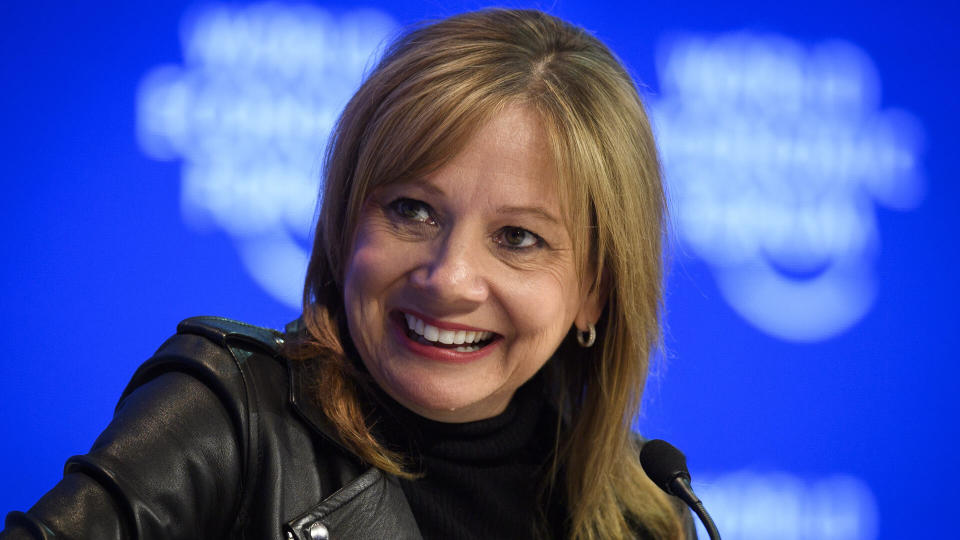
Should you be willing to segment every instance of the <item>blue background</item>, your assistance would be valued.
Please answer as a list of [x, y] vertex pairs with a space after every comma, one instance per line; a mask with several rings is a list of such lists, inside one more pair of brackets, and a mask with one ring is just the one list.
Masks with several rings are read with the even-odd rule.
[[[863, 320], [838, 337], [811, 344], [790, 343], [768, 336], [745, 322], [724, 303], [706, 264], [677, 250], [670, 268], [666, 367], [651, 386], [641, 427], [647, 435], [669, 439], [687, 452], [693, 474], [717, 475], [736, 470], [782, 471], [810, 480], [843, 473], [863, 480], [876, 498], [879, 538], [948, 536], [949, 496], [935, 496], [938, 484], [949, 495], [960, 478], [953, 444], [958, 436], [957, 300], [957, 177], [958, 73], [957, 6], [937, 2], [874, 4], [814, 1], [789, 5], [767, 2], [645, 2], [601, 3], [562, 1], [538, 6], [588, 28], [611, 46], [656, 95], [655, 45], [670, 32], [716, 33], [737, 30], [780, 33], [806, 44], [837, 37], [855, 43], [872, 57], [883, 87], [881, 106], [906, 109], [920, 121], [926, 136], [921, 161], [927, 194], [913, 211], [875, 210], [881, 242], [874, 266], [879, 283], [875, 305]], [[180, 162], [155, 162], [140, 150], [135, 135], [135, 89], [150, 67], [183, 59], [177, 29], [189, 2], [6, 3], [0, 10], [0, 99], [2, 105], [0, 227], [0, 464], [0, 512], [27, 508], [59, 479], [67, 456], [85, 452], [111, 416], [114, 404], [131, 373], [187, 316], [210, 313], [277, 328], [298, 314], [265, 294], [247, 275], [228, 234], [215, 230], [199, 231], [185, 224], [180, 213]], [[483, 6], [474, 2], [372, 3], [402, 24]], [[327, 2], [319, 5], [335, 13], [354, 4]]]

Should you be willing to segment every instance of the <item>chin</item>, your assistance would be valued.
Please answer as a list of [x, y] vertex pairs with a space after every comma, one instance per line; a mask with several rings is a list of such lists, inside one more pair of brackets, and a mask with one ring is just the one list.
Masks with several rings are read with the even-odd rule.
[[510, 398], [500, 399], [499, 392], [484, 392], [476, 383], [476, 379], [456, 380], [461, 377], [452, 378], [440, 376], [418, 376], [414, 373], [407, 372], [396, 377], [389, 377], [390, 383], [378, 381], [384, 391], [405, 407], [419, 415], [433, 420], [451, 422], [466, 422], [495, 416], [505, 409]]

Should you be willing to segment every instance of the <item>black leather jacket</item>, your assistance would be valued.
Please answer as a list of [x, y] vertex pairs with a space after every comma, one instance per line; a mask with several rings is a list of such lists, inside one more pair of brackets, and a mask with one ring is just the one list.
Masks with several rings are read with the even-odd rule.
[[[10, 512], [0, 540], [37, 538], [120, 539], [155, 539], [216, 538], [300, 540], [341, 539], [421, 539], [421, 534], [397, 479], [365, 464], [340, 445], [313, 399], [308, 399], [311, 381], [296, 362], [286, 362], [277, 352], [282, 339], [278, 332], [221, 318], [197, 317], [180, 322], [177, 334], [162, 345], [152, 358], [138, 369], [120, 399], [112, 421], [87, 454], [68, 459], [63, 479], [27, 512]], [[680, 506], [688, 539], [697, 538], [689, 512]]]
[[135, 374], [119, 401], [114, 418], [87, 455], [69, 458], [63, 479], [28, 512], [10, 512], [0, 539], [45, 538], [121, 539], [235, 538], [284, 540], [422, 538], [397, 479], [362, 463], [338, 443], [312, 400], [302, 398], [310, 390], [295, 361], [287, 364], [276, 352], [281, 340], [280, 333], [220, 318], [203, 317], [184, 320], [175, 334]]

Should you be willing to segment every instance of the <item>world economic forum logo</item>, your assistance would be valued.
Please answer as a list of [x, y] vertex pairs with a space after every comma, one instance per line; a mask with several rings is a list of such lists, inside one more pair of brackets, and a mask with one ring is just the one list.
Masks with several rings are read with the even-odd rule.
[[[779, 35], [731, 34], [711, 37], [683, 36], [664, 42], [658, 60], [660, 94], [650, 104], [663, 156], [673, 215], [682, 249], [710, 265], [725, 300], [750, 323], [773, 336], [795, 341], [819, 341], [847, 330], [868, 312], [878, 291], [872, 263], [879, 246], [876, 205], [903, 211], [920, 203], [923, 185], [917, 167], [922, 133], [913, 118], [901, 111], [880, 109], [880, 80], [869, 57], [853, 44], [835, 41], [807, 47]], [[275, 298], [298, 309], [308, 254], [307, 238], [316, 207], [323, 148], [338, 115], [396, 23], [382, 11], [360, 10], [335, 15], [310, 5], [261, 4], [244, 7], [207, 7], [187, 15], [181, 29], [184, 64], [157, 66], [143, 78], [138, 96], [138, 136], [145, 153], [159, 160], [182, 160], [182, 214], [189, 223], [228, 231], [251, 277]]]
[[707, 261], [725, 300], [747, 321], [769, 334], [791, 341], [818, 341], [839, 334], [860, 320], [872, 306], [878, 288], [872, 264], [880, 246], [875, 205], [897, 210], [913, 209], [921, 200], [923, 189], [918, 163], [922, 133], [916, 121], [904, 111], [880, 108], [880, 79], [869, 57], [860, 48], [843, 41], [828, 41], [809, 48], [782, 36], [734, 33], [715, 37], [683, 36], [664, 42], [658, 60], [660, 95], [652, 107], [677, 234], [683, 251]]
[[241, 8], [220, 6], [199, 9], [185, 17], [181, 30], [183, 65], [166, 65], [153, 68], [141, 81], [137, 104], [138, 137], [143, 150], [153, 158], [164, 160], [182, 159], [181, 213], [194, 226], [219, 228], [231, 234], [243, 262], [253, 279], [276, 299], [298, 309], [308, 255], [306, 243], [316, 207], [319, 190], [321, 161], [326, 141], [340, 111], [361, 82], [364, 71], [396, 26], [384, 12], [357, 10], [335, 15], [312, 5], [259, 4]]

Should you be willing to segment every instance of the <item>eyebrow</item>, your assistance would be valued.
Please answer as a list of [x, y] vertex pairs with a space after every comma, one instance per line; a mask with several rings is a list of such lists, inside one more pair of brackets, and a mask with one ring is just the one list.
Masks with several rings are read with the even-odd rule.
[[[540, 206], [504, 206], [497, 209], [497, 214], [504, 215], [529, 215], [552, 223], [556, 225], [563, 225], [562, 222], [545, 208]], [[446, 192], [426, 179], [420, 181], [409, 181], [409, 184], [425, 191], [442, 197], [446, 197]]]
[[408, 183], [412, 186], [418, 187], [422, 189], [427, 192], [440, 196], [446, 196], [446, 193], [439, 187], [435, 185], [428, 181], [409, 181]]
[[536, 206], [532, 207], [520, 206], [507, 206], [501, 207], [497, 210], [497, 214], [513, 214], [530, 215], [553, 223], [559, 225], [561, 224], [559, 220], [543, 207]]

